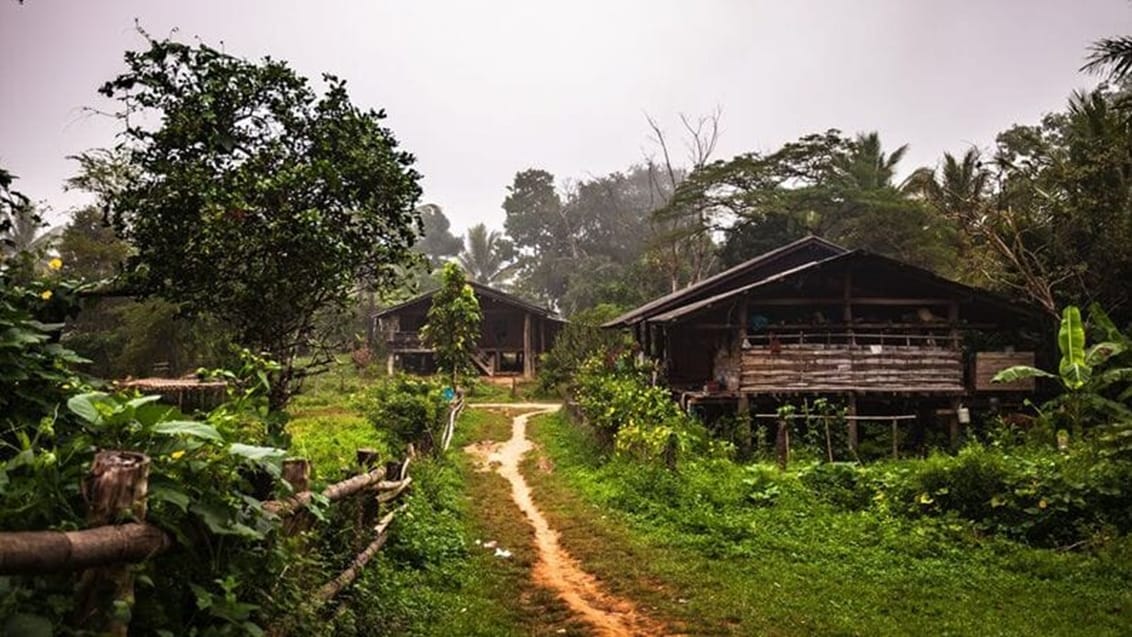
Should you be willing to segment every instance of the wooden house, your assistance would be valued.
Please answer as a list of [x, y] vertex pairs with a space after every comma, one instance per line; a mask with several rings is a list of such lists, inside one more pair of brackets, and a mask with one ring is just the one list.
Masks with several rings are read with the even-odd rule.
[[[483, 318], [477, 351], [472, 361], [482, 375], [532, 378], [536, 371], [539, 355], [550, 349], [564, 321], [550, 310], [529, 303], [515, 296], [475, 282], [469, 282], [479, 302]], [[434, 291], [376, 313], [373, 317], [376, 335], [383, 339], [387, 353], [387, 368], [391, 373], [397, 369], [417, 373], [431, 373], [436, 371], [432, 350], [423, 343], [419, 332], [426, 323]]]
[[861, 250], [850, 250], [816, 237], [807, 237], [644, 305], [608, 322], [605, 327], [631, 329], [644, 355], [658, 362], [669, 385], [684, 405], [720, 404], [772, 413], [777, 405], [810, 397], [832, 397], [848, 408], [851, 419], [858, 417], [858, 409], [877, 415], [910, 411], [922, 415], [927, 410], [963, 421], [968, 406], [981, 400], [993, 405], [1034, 390], [1032, 382], [993, 386], [989, 381], [996, 371], [1014, 364], [1034, 364], [1034, 349], [1048, 326], [1035, 310], [986, 291], [948, 280], [923, 269]]

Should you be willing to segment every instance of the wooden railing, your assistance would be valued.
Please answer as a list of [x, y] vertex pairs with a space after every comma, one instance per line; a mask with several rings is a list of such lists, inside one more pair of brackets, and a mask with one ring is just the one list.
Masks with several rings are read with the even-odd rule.
[[[172, 535], [163, 529], [145, 521], [149, 458], [143, 454], [126, 451], [103, 451], [96, 454], [87, 484], [88, 529], [73, 531], [0, 532], [0, 576], [83, 571], [76, 599], [95, 599], [88, 592], [110, 584], [116, 592], [113, 602], [120, 605], [133, 599], [133, 570], [128, 565], [153, 558], [177, 545]], [[357, 451], [358, 464], [370, 470], [326, 487], [319, 492], [322, 498], [332, 503], [369, 493], [358, 507], [357, 533], [369, 535], [364, 547], [343, 572], [318, 589], [314, 596], [316, 605], [324, 605], [351, 583], [387, 540], [390, 526], [401, 507], [390, 510], [372, 527], [380, 506], [392, 503], [413, 483], [408, 470], [415, 453], [411, 445], [404, 461], [379, 466], [376, 452], [364, 448]], [[282, 476], [294, 493], [288, 498], [263, 502], [263, 510], [282, 519], [281, 533], [292, 534], [308, 528], [313, 518], [304, 510], [316, 497], [309, 487], [310, 463], [304, 459], [284, 460]], [[75, 615], [77, 627], [125, 636], [128, 620], [111, 608], [81, 607]], [[131, 518], [135, 521], [120, 524], [114, 521]]]
[[387, 345], [393, 349], [398, 350], [407, 350], [426, 349], [418, 331], [397, 331], [388, 333], [386, 339]]

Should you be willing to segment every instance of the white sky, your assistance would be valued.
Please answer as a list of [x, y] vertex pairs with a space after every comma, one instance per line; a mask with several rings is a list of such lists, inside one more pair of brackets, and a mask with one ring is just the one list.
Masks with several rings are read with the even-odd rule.
[[806, 133], [837, 127], [849, 132], [879, 130], [887, 148], [910, 143], [903, 172], [974, 144], [985, 147], [1011, 123], [1035, 123], [1042, 114], [1062, 107], [1071, 90], [1095, 85], [1095, 79], [1078, 73], [1090, 41], [1132, 31], [1132, 7], [1124, 0], [1047, 0], [912, 2], [906, 0], [802, 1], [524, 1], [510, 2], [203, 0], [126, 1], [0, 0], [0, 164], [19, 176], [18, 189], [60, 211], [85, 200], [79, 193], [63, 193], [61, 182], [75, 170], [65, 156], [114, 143], [115, 122], [83, 113], [82, 106], [107, 107], [95, 89], [123, 69], [122, 52], [145, 44], [133, 31], [134, 18], [155, 37], [177, 28], [183, 40], [196, 37], [240, 56], [284, 58], [309, 78], [328, 70], [346, 79], [358, 106], [387, 109], [393, 132], [417, 158], [427, 201], [441, 204], [457, 232], [479, 221], [502, 226], [501, 204], [515, 171], [541, 166], [561, 179], [603, 174], [638, 162], [649, 145], [644, 112], [657, 116], [675, 135], [678, 113], [704, 114], [718, 105], [723, 109], [723, 133], [717, 157], [768, 149]]

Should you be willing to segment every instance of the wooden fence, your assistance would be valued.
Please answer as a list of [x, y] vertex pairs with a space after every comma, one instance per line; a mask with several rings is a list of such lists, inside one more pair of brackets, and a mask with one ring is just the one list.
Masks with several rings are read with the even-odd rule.
[[[168, 532], [146, 521], [146, 499], [150, 461], [144, 454], [127, 451], [102, 451], [97, 453], [83, 491], [88, 503], [87, 529], [70, 531], [0, 532], [0, 576], [82, 571], [76, 591], [75, 627], [93, 629], [101, 634], [126, 635], [129, 622], [113, 609], [133, 599], [133, 572], [128, 565], [154, 558], [177, 544]], [[323, 606], [353, 582], [386, 542], [393, 519], [403, 506], [392, 509], [376, 521], [381, 506], [391, 504], [413, 483], [408, 470], [415, 453], [411, 444], [405, 460], [378, 466], [377, 452], [365, 448], [357, 451], [358, 464], [367, 471], [325, 487], [319, 495], [333, 504], [354, 496], [359, 496], [357, 532], [373, 527], [368, 537], [359, 535], [359, 551], [346, 569], [319, 588], [314, 595], [315, 606]], [[306, 459], [284, 460], [282, 478], [291, 486], [293, 495], [285, 499], [263, 502], [263, 509], [282, 518], [281, 534], [294, 534], [308, 528], [313, 518], [304, 510], [316, 497], [309, 484], [311, 465]]]

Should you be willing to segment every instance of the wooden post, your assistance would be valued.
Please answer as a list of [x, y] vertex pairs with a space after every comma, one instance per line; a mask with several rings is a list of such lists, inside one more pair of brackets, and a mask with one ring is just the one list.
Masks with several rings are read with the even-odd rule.
[[531, 313], [524, 313], [523, 338], [523, 351], [524, 355], [523, 372], [523, 377], [527, 379], [533, 378], [534, 374], [534, 357], [532, 343], [532, 336]]
[[293, 493], [298, 493], [309, 490], [311, 466], [308, 460], [300, 458], [289, 458], [282, 461], [282, 479], [290, 485]]
[[891, 422], [892, 446], [892, 458], [895, 460], [899, 458], [898, 445], [898, 428], [896, 419], [892, 419]]
[[822, 418], [824, 429], [827, 451], [827, 459], [831, 464], [834, 460], [832, 446], [831, 433], [829, 423], [829, 415], [826, 413], [822, 413]]
[[[283, 460], [281, 477], [291, 488], [293, 495], [310, 490], [310, 483], [311, 464], [307, 459], [299, 458], [291, 458]], [[282, 526], [283, 535], [294, 535], [309, 528], [310, 521], [308, 511], [298, 511], [284, 520]]]
[[[150, 461], [146, 455], [129, 451], [100, 451], [95, 456], [89, 477], [83, 487], [88, 504], [87, 524], [93, 528], [130, 520], [142, 521], [146, 518], [148, 481]], [[129, 612], [122, 613], [119, 607], [132, 608], [134, 600], [134, 576], [129, 564], [121, 563], [87, 570], [82, 575], [77, 589], [76, 626], [98, 633], [124, 637], [128, 632]]]
[[[359, 498], [355, 531], [355, 539], [356, 547], [360, 550], [369, 535], [369, 528], [375, 519], [378, 511], [378, 505], [372, 494], [363, 494]], [[376, 450], [369, 448], [359, 448], [356, 452], [356, 459], [361, 471], [368, 472], [377, 466], [379, 458]]]
[[949, 422], [949, 436], [950, 446], [953, 451], [958, 448], [960, 431], [959, 414], [959, 410], [961, 403], [960, 399], [957, 397], [951, 399], [950, 403], [951, 411]]
[[787, 419], [781, 418], [777, 421], [778, 425], [776, 437], [776, 458], [779, 469], [784, 471], [788, 468], [789, 454], [789, 427]]
[[736, 444], [738, 448], [739, 455], [741, 460], [746, 461], [752, 457], [753, 453], [754, 428], [758, 425], [750, 413], [750, 396], [746, 393], [740, 393], [737, 406], [737, 411], [738, 431], [741, 435], [737, 436]]
[[858, 443], [858, 427], [856, 418], [857, 414], [857, 407], [855, 394], [849, 393], [847, 399], [847, 404], [846, 409], [849, 444], [850, 450], [855, 457], [857, 453]]
[[386, 367], [387, 375], [392, 376], [395, 372], [395, 355], [392, 351], [387, 354]]

